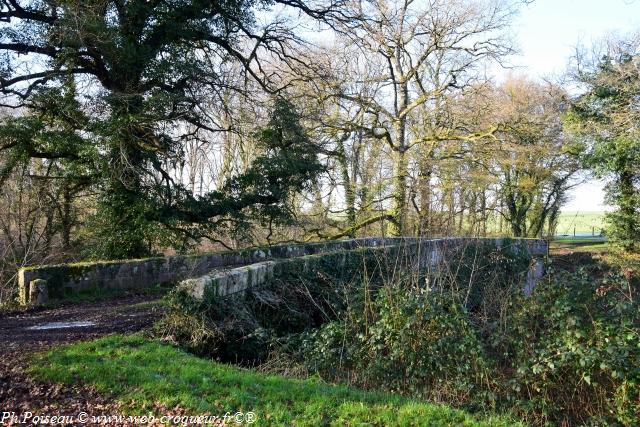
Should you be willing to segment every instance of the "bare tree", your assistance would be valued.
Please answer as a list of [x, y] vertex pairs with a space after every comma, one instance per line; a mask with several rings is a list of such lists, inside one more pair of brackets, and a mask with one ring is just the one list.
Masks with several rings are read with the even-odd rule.
[[468, 1], [446, 0], [424, 1], [396, 1], [379, 0], [368, 2], [352, 2], [350, 7], [364, 19], [342, 26], [340, 41], [344, 60], [335, 65], [339, 67], [329, 85], [330, 93], [342, 104], [355, 106], [344, 108], [346, 113], [335, 125], [346, 132], [361, 132], [365, 137], [383, 140], [391, 152], [393, 166], [389, 173], [392, 181], [390, 218], [391, 222], [390, 233], [398, 235], [405, 231], [408, 205], [409, 152], [415, 147], [455, 140], [462, 141], [477, 141], [492, 135], [499, 129], [495, 125], [482, 129], [469, 129], [441, 119], [445, 98], [462, 93], [483, 78], [482, 67], [490, 60], [498, 60], [511, 52], [511, 47], [503, 33], [513, 12], [512, 4], [501, 1]]
[[568, 97], [564, 90], [552, 84], [539, 84], [523, 79], [510, 79], [496, 93], [496, 110], [505, 126], [505, 131], [501, 133], [491, 160], [493, 172], [498, 176], [499, 193], [504, 209], [501, 213], [509, 225], [514, 236], [523, 237], [540, 237], [546, 228], [551, 229], [561, 206], [566, 200], [567, 189], [576, 184], [576, 173], [580, 170], [579, 153], [580, 147], [565, 135], [561, 115], [567, 107]]

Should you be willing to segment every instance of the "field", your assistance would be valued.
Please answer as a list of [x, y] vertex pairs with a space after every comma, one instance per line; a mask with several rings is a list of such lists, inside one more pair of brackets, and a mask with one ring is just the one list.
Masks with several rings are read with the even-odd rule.
[[576, 236], [592, 235], [592, 233], [599, 235], [604, 225], [604, 212], [577, 212], [562, 212], [560, 215], [558, 225], [556, 232], [557, 235], [574, 235], [574, 231]]
[[550, 254], [555, 255], [571, 252], [583, 252], [600, 253], [609, 251], [610, 247], [607, 242], [606, 238], [598, 236], [593, 237], [591, 236], [581, 236], [579, 235], [575, 237], [571, 236], [562, 237], [556, 237], [550, 244]]

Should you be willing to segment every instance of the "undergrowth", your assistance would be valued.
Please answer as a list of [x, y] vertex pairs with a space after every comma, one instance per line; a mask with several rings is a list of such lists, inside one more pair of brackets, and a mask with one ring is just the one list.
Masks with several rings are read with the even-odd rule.
[[[379, 274], [361, 275], [358, 280], [341, 281], [327, 273], [313, 277], [300, 275], [250, 291], [241, 298], [198, 304], [178, 292], [172, 295], [173, 310], [160, 329], [166, 337], [198, 354], [257, 367], [263, 371], [301, 377], [318, 376], [324, 380], [451, 404], [466, 410], [512, 412], [533, 425], [635, 425], [640, 417], [640, 313], [637, 270], [598, 263], [571, 272], [550, 270], [529, 298], [523, 295], [522, 282], [529, 258], [507, 248], [467, 247], [435, 271], [378, 268]], [[386, 265], [395, 264], [388, 259], [377, 262]]]

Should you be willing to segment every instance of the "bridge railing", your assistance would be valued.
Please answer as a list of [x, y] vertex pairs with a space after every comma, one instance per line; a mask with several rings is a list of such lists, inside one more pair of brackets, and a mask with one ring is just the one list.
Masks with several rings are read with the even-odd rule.
[[[174, 283], [191, 278], [203, 278], [219, 274], [214, 271], [223, 267], [231, 272], [226, 274], [240, 274], [238, 269], [228, 268], [256, 265], [246, 270], [250, 276], [254, 271], [257, 277], [263, 271], [269, 272], [272, 268], [268, 261], [297, 258], [339, 251], [348, 251], [360, 248], [377, 248], [392, 247], [403, 244], [419, 244], [422, 248], [434, 247], [429, 256], [438, 256], [438, 248], [460, 244], [473, 239], [466, 238], [424, 239], [408, 237], [369, 237], [365, 238], [303, 244], [293, 244], [208, 254], [150, 258], [142, 259], [88, 262], [39, 266], [21, 268], [18, 273], [19, 298], [22, 304], [41, 304], [54, 300], [62, 300], [74, 295], [91, 292], [145, 289], [154, 286]], [[547, 248], [545, 240], [529, 239], [508, 239], [535, 257], [547, 255]], [[491, 240], [500, 245], [507, 240], [498, 238]]]

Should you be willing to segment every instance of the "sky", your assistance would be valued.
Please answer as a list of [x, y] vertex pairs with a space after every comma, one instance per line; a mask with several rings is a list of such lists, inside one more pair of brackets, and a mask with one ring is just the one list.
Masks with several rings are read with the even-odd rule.
[[[513, 28], [516, 35], [515, 40], [521, 53], [511, 59], [511, 64], [517, 67], [516, 72], [539, 78], [559, 77], [566, 69], [578, 43], [589, 46], [603, 37], [611, 33], [623, 35], [640, 30], [640, 0], [535, 0], [530, 4], [522, 6], [519, 15], [515, 20]], [[603, 183], [589, 178], [585, 183], [578, 186], [571, 191], [570, 200], [562, 210], [566, 212], [573, 211], [600, 211], [607, 210], [604, 200]]]

